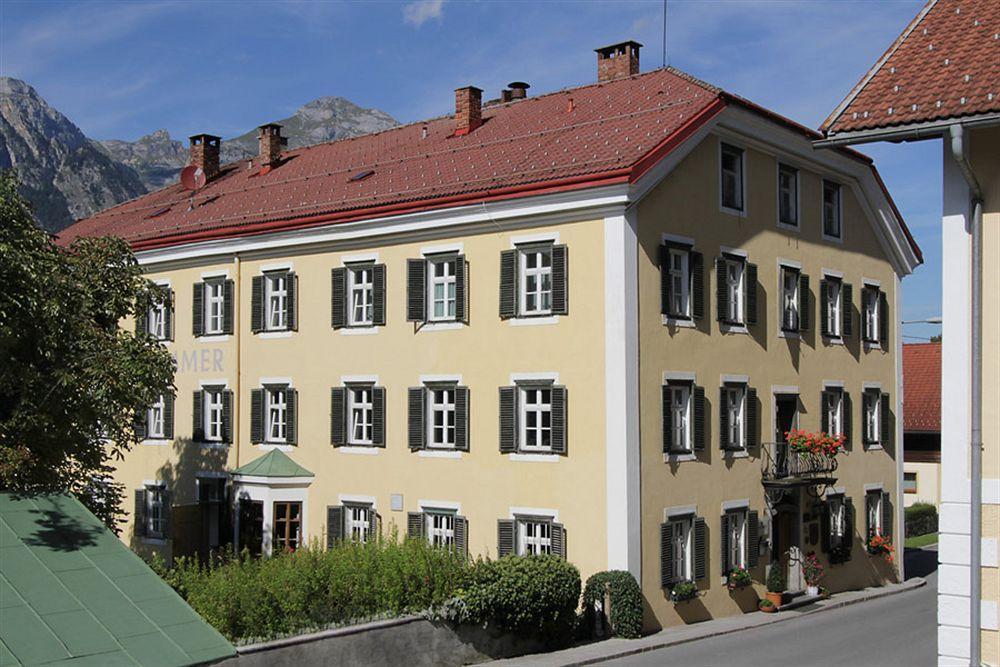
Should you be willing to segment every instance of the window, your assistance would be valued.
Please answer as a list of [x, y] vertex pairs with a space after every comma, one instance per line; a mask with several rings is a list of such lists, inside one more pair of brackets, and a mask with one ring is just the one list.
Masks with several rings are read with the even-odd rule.
[[286, 442], [287, 428], [287, 405], [288, 391], [286, 387], [268, 387], [265, 392], [266, 404], [266, 442], [281, 443]]
[[904, 493], [913, 494], [917, 493], [917, 472], [904, 472], [903, 477], [903, 489]]
[[348, 413], [350, 417], [348, 444], [357, 445], [373, 445], [373, 386], [369, 385], [348, 386], [348, 396], [349, 400]]
[[673, 450], [684, 452], [691, 451], [692, 447], [691, 421], [691, 384], [682, 383], [668, 385], [670, 401], [670, 406], [672, 445]]
[[203, 387], [204, 405], [203, 404], [204, 413], [204, 436], [207, 441], [222, 441], [224, 436], [223, 414], [224, 389], [219, 387]]
[[517, 554], [522, 556], [527, 555], [552, 554], [552, 522], [544, 519], [533, 519], [523, 518], [517, 520], [518, 537], [517, 548]]
[[881, 415], [881, 392], [876, 389], [874, 390], [866, 390], [864, 393], [863, 405], [864, 409], [864, 439], [866, 444], [874, 445], [879, 443], [881, 435], [880, 431]]
[[456, 267], [457, 257], [450, 256], [445, 258], [429, 258], [428, 263], [429, 272], [428, 283], [428, 298], [430, 305], [429, 320], [434, 321], [456, 320]]
[[521, 396], [521, 448], [528, 451], [546, 451], [551, 450], [552, 418], [552, 389], [548, 386], [529, 386], [520, 386]]
[[747, 541], [746, 537], [747, 527], [747, 514], [745, 510], [727, 512], [726, 517], [727, 561], [728, 571], [738, 568], [747, 568]]
[[744, 208], [743, 159], [744, 153], [742, 149], [723, 143], [721, 147], [721, 205], [726, 208], [742, 212]]
[[351, 505], [345, 504], [344, 507], [345, 512], [346, 534], [348, 538], [357, 542], [362, 543], [367, 542], [368, 538], [374, 531], [374, 523], [375, 518], [373, 508], [369, 505]]
[[147, 313], [147, 331], [149, 335], [158, 340], [165, 340], [167, 337], [167, 326], [166, 319], [167, 307], [165, 303], [161, 302], [150, 307]]
[[727, 384], [722, 391], [724, 397], [723, 414], [723, 422], [725, 429], [726, 447], [730, 449], [744, 449], [746, 445], [745, 410], [746, 398], [746, 386], [739, 384]]
[[868, 532], [868, 537], [884, 534], [882, 521], [883, 511], [883, 494], [881, 490], [874, 490], [866, 492], [866, 513]]
[[824, 430], [829, 434], [833, 436], [837, 436], [844, 433], [843, 406], [844, 401], [843, 396], [843, 392], [838, 390], [832, 390], [823, 392], [823, 418]]
[[426, 532], [428, 540], [433, 546], [447, 547], [451, 547], [455, 545], [455, 516], [453, 513], [435, 512], [428, 512], [425, 514], [426, 526]]
[[373, 280], [374, 264], [350, 267], [348, 271], [349, 313], [349, 325], [354, 326], [371, 326], [374, 322], [374, 284]]
[[785, 267], [781, 267], [782, 298], [781, 303], [781, 329], [786, 332], [799, 332], [800, 317], [799, 310], [799, 294], [800, 272], [796, 269]]
[[878, 343], [880, 340], [880, 294], [879, 289], [871, 286], [865, 286], [862, 291], [863, 338], [866, 342], [873, 343]]
[[205, 333], [211, 335], [223, 334], [225, 330], [225, 281], [221, 279], [205, 280], [204, 286], [205, 312]]
[[266, 330], [283, 330], [288, 328], [288, 287], [289, 273], [282, 272], [265, 274]]
[[824, 236], [832, 238], [840, 239], [842, 231], [841, 226], [841, 187], [837, 184], [824, 179], [823, 184], [823, 203], [822, 207], [823, 229]]
[[281, 550], [295, 551], [301, 543], [301, 502], [275, 502], [273, 506], [274, 516], [273, 522], [274, 526], [274, 533], [273, 546], [276, 551]]
[[842, 543], [847, 533], [846, 504], [843, 495], [838, 494], [829, 497], [830, 526], [831, 546], [837, 547]]
[[690, 298], [690, 292], [691, 276], [689, 264], [690, 251], [671, 247], [668, 252], [669, 290], [670, 299], [669, 308], [669, 314], [676, 317], [691, 317]]
[[520, 281], [521, 289], [520, 300], [522, 316], [541, 315], [552, 314], [552, 246], [520, 248]]
[[679, 519], [670, 520], [671, 534], [671, 557], [670, 568], [671, 580], [675, 582], [690, 581], [694, 579], [692, 556], [692, 517], [686, 517]]
[[147, 430], [146, 437], [153, 439], [161, 439], [166, 437], [166, 399], [164, 395], [160, 395], [155, 403], [147, 410]]
[[455, 385], [449, 386], [429, 387], [427, 393], [429, 402], [428, 409], [430, 417], [428, 421], [429, 430], [428, 437], [428, 443], [429, 447], [454, 448], [456, 443], [456, 390]]
[[786, 225], [798, 226], [798, 170], [787, 165], [779, 164], [778, 173], [778, 188], [779, 222]]
[[146, 487], [146, 536], [153, 538], [164, 538], [166, 535], [166, 488], [160, 485], [150, 485]]
[[838, 279], [828, 278], [824, 280], [822, 289], [823, 293], [824, 307], [823, 311], [824, 323], [824, 334], [830, 337], [841, 337], [842, 307], [842, 282]]
[[727, 311], [725, 315], [727, 322], [735, 324], [743, 324], [745, 307], [744, 300], [744, 291], [743, 287], [745, 262], [741, 259], [724, 258], [725, 268], [725, 290], [727, 301]]

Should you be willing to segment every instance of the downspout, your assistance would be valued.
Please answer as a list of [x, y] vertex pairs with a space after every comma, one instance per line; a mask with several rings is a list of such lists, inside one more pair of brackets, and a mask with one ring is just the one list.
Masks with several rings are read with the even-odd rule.
[[972, 238], [971, 279], [971, 377], [970, 482], [971, 525], [970, 530], [970, 663], [977, 667], [981, 664], [981, 577], [982, 467], [982, 331], [982, 217], [983, 199], [982, 190], [965, 155], [964, 129], [960, 123], [950, 127], [952, 155], [972, 193], [972, 216], [970, 230]]
[[[235, 449], [235, 461], [234, 470], [240, 468], [240, 428], [241, 424], [240, 415], [240, 409], [242, 396], [241, 373], [241, 300], [240, 296], [242, 279], [241, 272], [241, 260], [238, 253], [234, 253], [233, 259], [234, 273], [233, 306], [233, 332], [235, 352], [235, 389], [233, 393], [232, 428], [232, 441], [229, 445]], [[233, 491], [230, 501], [233, 507], [229, 507], [233, 517], [232, 526], [232, 544], [234, 549], [239, 550], [239, 504], [235, 496], [235, 487], [231, 487]]]

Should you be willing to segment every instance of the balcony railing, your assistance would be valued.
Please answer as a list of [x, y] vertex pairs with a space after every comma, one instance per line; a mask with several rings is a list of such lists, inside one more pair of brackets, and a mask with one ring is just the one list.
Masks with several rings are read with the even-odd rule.
[[764, 481], [791, 481], [797, 478], [831, 477], [837, 468], [837, 461], [835, 457], [829, 457], [819, 454], [796, 452], [790, 450], [788, 443], [784, 442], [776, 443], [763, 443], [762, 450], [762, 474]]

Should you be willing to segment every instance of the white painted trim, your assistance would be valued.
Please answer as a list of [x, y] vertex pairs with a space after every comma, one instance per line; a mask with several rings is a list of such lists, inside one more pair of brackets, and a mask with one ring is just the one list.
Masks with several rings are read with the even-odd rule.
[[459, 242], [457, 243], [452, 243], [428, 246], [422, 246], [420, 249], [420, 254], [424, 256], [451, 253], [460, 254], [464, 254], [464, 243]]
[[[779, 256], [776, 262], [779, 268], [783, 267], [795, 269], [801, 272], [802, 270], [802, 266], [801, 262], [794, 260], [783, 258]], [[780, 281], [780, 275], [779, 278]]]
[[723, 501], [721, 506], [723, 514], [724, 513], [730, 510], [739, 509], [748, 509], [750, 505], [749, 498]]
[[846, 495], [846, 487], [842, 486], [835, 486], [831, 489], [827, 489], [826, 496], [837, 495]]
[[141, 444], [145, 446], [165, 446], [174, 441], [163, 438], [147, 438], [143, 440], [142, 439]]
[[880, 391], [882, 390], [882, 386], [881, 382], [877, 382], [863, 381], [862, 384], [862, 390], [872, 389], [876, 389]]
[[460, 450], [436, 449], [423, 449], [418, 451], [418, 456], [424, 458], [453, 459], [461, 459], [464, 452]]
[[555, 325], [559, 324], [560, 317], [555, 315], [542, 317], [517, 317], [506, 320], [509, 326], [519, 327], [522, 326], [540, 326]]
[[[801, 175], [802, 169], [788, 161], [783, 160], [779, 157], [775, 155], [775, 202], [776, 224], [777, 228], [786, 231], [797, 233], [801, 233], [802, 221], [801, 198]], [[781, 199], [780, 174], [782, 165], [795, 170], [795, 197], [796, 195], [795, 207], [797, 220], [797, 224], [786, 223], [781, 220]]]
[[153, 479], [144, 479], [141, 484], [145, 487], [165, 487], [166, 485], [163, 480]]
[[515, 249], [519, 246], [537, 243], [547, 243], [558, 244], [560, 241], [560, 234], [557, 230], [550, 232], [542, 232], [515, 236], [510, 239], [510, 248]]
[[720, 387], [728, 383], [736, 383], [749, 384], [749, 375], [742, 375], [722, 374], [720, 377]]
[[290, 330], [282, 330], [278, 331], [263, 331], [255, 334], [257, 338], [265, 340], [270, 339], [284, 339], [291, 338], [294, 332]]
[[295, 450], [295, 445], [282, 443], [273, 443], [263, 442], [257, 444], [257, 448], [259, 451], [266, 452], [277, 449], [283, 452], [290, 452]]
[[370, 262], [375, 263], [379, 262], [379, 252], [367, 252], [369, 253], [354, 254], [341, 256], [340, 261], [340, 266], [345, 267], [351, 264], [357, 264]]
[[875, 287], [881, 289], [881, 284], [878, 280], [862, 276], [862, 287]]
[[516, 373], [511, 373], [509, 377], [511, 385], [521, 382], [551, 381], [554, 385], [559, 383], [559, 372], [518, 372]]
[[835, 270], [826, 268], [821, 268], [821, 275], [824, 277], [830, 277], [838, 279], [842, 281], [844, 280], [844, 273], [840, 271]]
[[671, 381], [685, 381], [696, 382], [696, 373], [688, 371], [664, 371], [663, 376], [663, 384], [667, 384]]
[[206, 334], [204, 335], [194, 337], [195, 343], [220, 343], [229, 341], [231, 336], [228, 334]]
[[172, 283], [171, 279], [167, 278], [162, 278], [155, 281], [154, 282], [157, 286], [162, 287], [172, 288]]
[[824, 379], [822, 382], [824, 389], [831, 388], [836, 388], [843, 389], [845, 386], [845, 382], [841, 380], [830, 380]]
[[378, 455], [380, 450], [385, 449], [381, 447], [358, 445], [353, 445], [345, 444], [335, 448], [340, 454], [363, 455], [368, 455], [373, 456]]
[[555, 523], [559, 523], [559, 511], [555, 509], [526, 507], [509, 506], [509, 518], [514, 519], [520, 516], [538, 516], [551, 518]]
[[369, 384], [377, 385], [379, 381], [379, 375], [361, 374], [355, 374], [353, 375], [340, 375], [340, 384], [345, 385], [353, 383], [360, 384]]
[[199, 380], [199, 387], [202, 388], [208, 386], [221, 386], [227, 389], [229, 388], [228, 380], [224, 379], [214, 379], [210, 380]]
[[445, 510], [450, 510], [456, 512], [457, 514], [461, 514], [461, 503], [455, 501], [429, 500], [419, 499], [417, 503], [418, 508], [422, 511]]
[[348, 494], [338, 494], [338, 503], [342, 505], [346, 503], [369, 504], [372, 509], [377, 509], [377, 502], [375, 496]]
[[731, 255], [735, 257], [741, 257], [745, 259], [749, 258], [748, 252], [742, 249], [725, 246], [719, 246], [720, 254], [726, 254]]
[[697, 516], [697, 505], [685, 505], [681, 506], [675, 506], [664, 508], [664, 521], [668, 521], [673, 518], [691, 515]]
[[697, 328], [697, 326], [693, 319], [682, 319], [674, 318], [670, 316], [661, 314], [662, 324], [666, 326], [670, 326], [680, 328]]
[[724, 323], [719, 323], [720, 332], [724, 334], [736, 334], [749, 335], [749, 331], [746, 325], [735, 325]]
[[665, 245], [668, 243], [672, 243], [682, 245], [686, 245], [694, 247], [695, 243], [695, 238], [685, 236], [668, 233], [661, 233], [661, 245]]
[[558, 463], [562, 457], [560, 454], [537, 453], [508, 453], [508, 460], [518, 462], [531, 462], [554, 463]]
[[740, 449], [728, 449], [724, 450], [724, 457], [732, 459], [749, 458], [749, 452], [744, 448]]
[[877, 483], [866, 483], [863, 485], [863, 489], [866, 493], [870, 491], [884, 491], [884, 483], [879, 482]]
[[[825, 176], [821, 176], [820, 185], [820, 228], [822, 240], [843, 245], [844, 243], [845, 230], [843, 210], [844, 200], [844, 192], [849, 186], [842, 183], [836, 179]], [[827, 234], [824, 227], [823, 212], [823, 190], [825, 181], [829, 181], [838, 187], [838, 212], [840, 235], [839, 237]]]
[[440, 322], [425, 322], [417, 327], [417, 333], [426, 333], [442, 331], [458, 330], [463, 328], [465, 326], [463, 322], [459, 321], [442, 321]]
[[692, 452], [690, 453], [667, 453], [663, 454], [663, 459], [664, 463], [678, 463], [692, 461], [697, 461], [697, 455]]
[[290, 388], [295, 388], [291, 377], [260, 377], [258, 383], [260, 388], [266, 385], [286, 385]]
[[228, 279], [230, 274], [228, 269], [215, 270], [211, 270], [200, 272], [200, 277], [203, 281], [206, 280], [216, 278], [221, 278]]
[[780, 338], [792, 340], [801, 340], [801, 333], [799, 332], [784, 331], [784, 330], [779, 328], [777, 332], [778, 337]]
[[353, 336], [374, 335], [378, 334], [381, 327], [372, 325], [370, 326], [364, 326], [342, 327], [339, 331], [341, 336]]
[[[716, 171], [716, 176], [718, 184], [718, 199], [720, 212], [743, 218], [748, 217], [747, 184], [748, 177], [747, 170], [747, 156], [748, 150], [741, 140], [719, 135], [717, 153], [718, 161]], [[741, 150], [741, 177], [740, 181], [741, 191], [742, 210], [730, 208], [722, 204], [722, 150], [723, 142]]]
[[791, 394], [798, 395], [800, 394], [798, 386], [779, 385], [771, 385], [771, 392], [772, 396], [777, 395], [784, 395]]
[[259, 274], [275, 271], [294, 271], [294, 263], [291, 261], [284, 261], [284, 262], [260, 265]]
[[423, 374], [419, 376], [419, 382], [423, 384], [432, 383], [455, 383], [460, 385], [463, 379], [461, 374]]
[[314, 478], [306, 476], [294, 477], [272, 477], [252, 475], [238, 475], [234, 474], [232, 477], [234, 483], [238, 485], [255, 485], [270, 488], [302, 487], [311, 485]]

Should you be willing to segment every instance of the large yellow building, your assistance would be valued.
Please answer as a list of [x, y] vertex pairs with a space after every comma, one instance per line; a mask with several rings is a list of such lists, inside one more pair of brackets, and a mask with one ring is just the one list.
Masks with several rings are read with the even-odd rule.
[[[749, 599], [724, 585], [730, 571], [748, 568], [759, 591], [769, 567], [786, 570], [790, 592], [804, 590], [800, 559], [813, 550], [831, 564], [825, 584], [837, 591], [895, 579], [896, 569], [864, 548], [868, 535], [900, 533], [899, 284], [921, 257], [868, 158], [848, 150], [814, 151], [815, 133], [671, 68], [639, 74], [638, 43], [598, 49], [598, 83], [531, 98], [520, 84], [485, 106], [476, 87], [456, 90], [456, 114], [371, 135], [282, 153], [279, 127], [263, 126], [258, 160], [219, 167], [217, 137], [192, 137], [192, 159], [209, 181], [193, 195], [176, 185], [80, 222], [63, 237], [115, 233], [129, 238], [150, 278], [170, 288], [171, 300], [139, 322], [177, 357], [176, 391], [140, 416], [146, 439], [121, 463], [117, 478], [135, 492], [136, 506], [126, 535], [137, 548], [187, 554], [229, 542], [259, 552], [396, 530], [484, 555], [558, 553], [575, 563], [585, 577], [605, 569], [628, 569], [643, 585], [647, 629], [745, 611]], [[836, 461], [789, 452], [784, 432], [796, 428], [846, 434], [848, 451]], [[669, 601], [674, 585], [695, 580], [701, 597], [681, 606]]]

